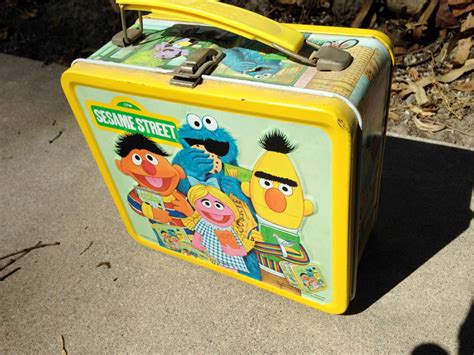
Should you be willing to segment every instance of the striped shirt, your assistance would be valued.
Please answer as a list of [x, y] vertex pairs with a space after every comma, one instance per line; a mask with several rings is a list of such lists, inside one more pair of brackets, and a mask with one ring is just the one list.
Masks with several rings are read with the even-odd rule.
[[[182, 212], [176, 211], [174, 206], [172, 202], [177, 199], [175, 197], [169, 201], [165, 201], [170, 197], [168, 196], [165, 197], [163, 197], [164, 203], [166, 210], [171, 218], [170, 225], [180, 227], [184, 227], [182, 219], [187, 217]], [[142, 211], [142, 207], [143, 201], [139, 197], [135, 188], [129, 194], [127, 199], [129, 204], [133, 211], [142, 216], [146, 217]], [[156, 220], [150, 219], [151, 223], [158, 223]], [[187, 235], [189, 233], [186, 231]]]

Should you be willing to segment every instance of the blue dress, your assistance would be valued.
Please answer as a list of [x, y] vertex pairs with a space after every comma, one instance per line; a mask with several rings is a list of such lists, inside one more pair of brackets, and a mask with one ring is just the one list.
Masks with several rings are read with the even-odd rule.
[[201, 218], [195, 227], [195, 231], [202, 236], [202, 243], [206, 248], [208, 252], [221, 266], [249, 273], [247, 266], [242, 256], [232, 256], [224, 253], [220, 242], [216, 235], [215, 231], [219, 230], [228, 231], [232, 233], [238, 245], [243, 246], [240, 240], [237, 236], [232, 227], [219, 227], [212, 224]]

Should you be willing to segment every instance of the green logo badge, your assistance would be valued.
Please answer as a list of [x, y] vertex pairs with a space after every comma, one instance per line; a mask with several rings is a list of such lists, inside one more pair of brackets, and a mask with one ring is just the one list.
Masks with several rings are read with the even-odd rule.
[[113, 106], [105, 105], [94, 103], [90, 105], [90, 109], [97, 125], [105, 128], [133, 133], [139, 133], [149, 137], [170, 142], [178, 143], [177, 134], [177, 126], [174, 120], [158, 117], [150, 117], [153, 115], [142, 111], [137, 105], [126, 101], [122, 101]]

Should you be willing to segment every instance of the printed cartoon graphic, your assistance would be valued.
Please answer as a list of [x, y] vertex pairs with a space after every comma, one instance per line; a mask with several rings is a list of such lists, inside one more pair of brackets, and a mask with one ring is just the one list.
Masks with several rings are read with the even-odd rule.
[[[232, 194], [246, 203], [250, 202], [246, 196], [242, 193], [239, 180], [231, 176], [225, 176], [223, 168], [224, 164], [237, 165], [238, 148], [236, 142], [230, 133], [226, 129], [219, 127], [217, 120], [215, 118], [208, 115], [201, 118], [194, 114], [187, 114], [187, 122], [178, 130], [179, 141], [184, 148], [176, 154], [173, 163], [182, 167], [188, 177], [190, 176], [200, 181], [206, 181], [214, 176], [223, 192], [227, 194]], [[181, 180], [178, 189], [186, 195], [190, 187], [189, 180]]]
[[299, 289], [303, 292], [309, 294], [313, 294], [321, 291], [327, 289], [327, 284], [322, 274], [319, 266], [315, 264], [303, 265], [298, 265], [283, 261], [279, 264], [282, 268], [284, 274], [287, 278], [291, 285]]
[[[182, 168], [178, 165], [172, 165], [166, 158], [168, 154], [160, 146], [141, 134], [126, 134], [119, 137], [116, 143], [116, 152], [121, 158], [115, 161], [117, 168], [123, 173], [136, 181], [138, 185], [131, 190], [128, 196], [128, 203], [134, 212], [149, 219], [151, 223], [160, 223], [178, 227], [184, 227], [182, 219], [191, 215], [194, 211], [187, 201], [185, 196], [176, 189], [181, 180], [185, 179], [186, 175]], [[161, 240], [161, 236], [155, 232], [160, 246], [166, 246]]]
[[281, 62], [284, 57], [269, 54], [265, 55], [257, 51], [245, 48], [238, 48], [223, 49], [226, 55], [223, 61], [224, 65], [237, 72], [248, 75], [256, 79], [267, 79], [278, 72], [282, 69]]
[[189, 55], [189, 50], [182, 48], [192, 45], [189, 38], [186, 38], [171, 42], [165, 42], [157, 44], [154, 48], [154, 57], [162, 59], [170, 59], [175, 58], [181, 56], [185, 57]]
[[159, 235], [164, 244], [170, 249], [175, 250], [180, 250], [179, 239], [175, 234], [173, 230], [162, 230]]
[[191, 217], [185, 219], [184, 222], [189, 229], [194, 231], [192, 246], [196, 249], [202, 252], [207, 253], [220, 265], [247, 275], [252, 277], [252, 271], [248, 266], [245, 257], [250, 256], [249, 252], [253, 248], [254, 244], [246, 235], [239, 233], [238, 222], [240, 217], [240, 213], [238, 208], [231, 198], [221, 191], [216, 178], [211, 178], [204, 185], [195, 179], [189, 178], [193, 186], [189, 189], [188, 196], [188, 200], [195, 209], [195, 211]]
[[156, 223], [151, 226], [154, 231], [155, 235], [159, 237], [162, 243], [169, 249], [177, 251], [181, 251], [181, 245], [191, 244], [189, 237], [185, 232], [183, 228], [175, 227], [165, 224]]
[[216, 260], [214, 259], [207, 253], [202, 252], [196, 249], [189, 243], [182, 243], [180, 247], [181, 247], [181, 253], [184, 255], [188, 256], [193, 257], [200, 260], [212, 263], [213, 264], [217, 264]]
[[256, 212], [258, 223], [258, 230], [254, 230], [251, 235], [255, 242], [255, 247], [262, 274], [262, 281], [272, 284], [280, 288], [299, 295], [301, 291], [287, 279], [281, 267], [280, 262], [284, 261], [299, 265], [305, 265], [309, 263], [309, 257], [300, 241], [299, 230], [304, 218], [314, 213], [314, 206], [312, 202], [304, 197], [299, 177], [288, 155], [296, 148], [282, 132], [275, 130], [264, 135], [259, 143], [265, 151], [257, 161], [253, 169], [250, 182], [242, 182], [242, 190], [250, 199]]
[[358, 45], [359, 44], [359, 40], [355, 39], [333, 40], [325, 40], [314, 38], [310, 38], [310, 41], [315, 44], [322, 47], [333, 47], [337, 48], [346, 49], [344, 50], [350, 49]]

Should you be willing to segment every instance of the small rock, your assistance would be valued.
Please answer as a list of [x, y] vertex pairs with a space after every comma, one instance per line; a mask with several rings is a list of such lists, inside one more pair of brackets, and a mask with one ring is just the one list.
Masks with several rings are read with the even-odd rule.
[[411, 94], [407, 97], [406, 102], [409, 105], [415, 105], [416, 103], [416, 99], [415, 94]]

